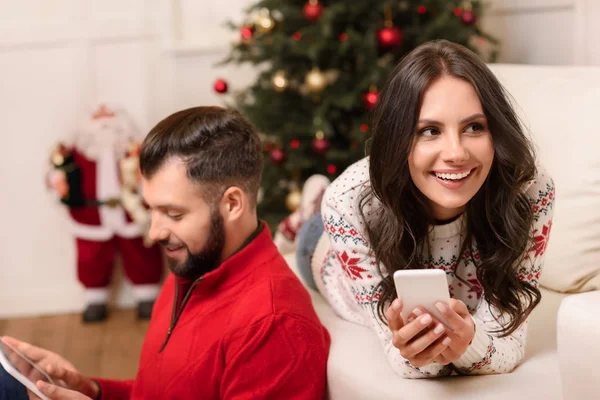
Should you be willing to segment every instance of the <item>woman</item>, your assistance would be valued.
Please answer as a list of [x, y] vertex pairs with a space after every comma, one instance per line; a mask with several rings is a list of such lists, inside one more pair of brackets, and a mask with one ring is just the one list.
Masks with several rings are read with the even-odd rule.
[[[554, 197], [554, 182], [535, 162], [534, 152], [501, 85], [484, 63], [468, 49], [444, 40], [422, 44], [402, 60], [393, 72], [380, 96], [374, 116], [373, 133], [369, 156], [351, 166], [329, 186], [324, 196], [320, 218], [311, 218], [300, 231], [298, 264], [304, 276], [312, 274], [316, 287], [341, 318], [375, 329], [394, 372], [404, 377], [417, 378], [450, 375], [453, 370], [465, 374], [509, 373], [523, 358], [529, 314], [540, 301], [541, 294], [537, 287], [550, 230]], [[406, 322], [401, 319], [402, 293], [396, 294], [392, 276], [397, 269], [441, 268], [446, 272], [451, 299], [450, 304], [436, 304], [450, 325], [447, 329], [424, 309], [414, 309]], [[315, 231], [313, 224], [322, 224], [326, 233], [319, 239], [302, 233]], [[303, 249], [312, 248], [319, 241], [311, 264]]]

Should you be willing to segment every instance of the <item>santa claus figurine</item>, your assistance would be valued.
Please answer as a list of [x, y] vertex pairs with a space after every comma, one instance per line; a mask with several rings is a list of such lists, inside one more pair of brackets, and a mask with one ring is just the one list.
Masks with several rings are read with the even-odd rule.
[[133, 294], [138, 304], [137, 313], [139, 319], [149, 319], [163, 273], [163, 260], [160, 248], [148, 240], [149, 214], [144, 205], [139, 189], [140, 182], [137, 161], [139, 139], [128, 115], [122, 110], [101, 105], [92, 114], [78, 131], [71, 145], [59, 144], [51, 155], [52, 171], [48, 178], [48, 183], [68, 209], [70, 216], [70, 229], [76, 240], [78, 278], [86, 290], [87, 304], [82, 317], [84, 322], [104, 321], [107, 317], [107, 305], [115, 258], [120, 253], [126, 276], [133, 285]]

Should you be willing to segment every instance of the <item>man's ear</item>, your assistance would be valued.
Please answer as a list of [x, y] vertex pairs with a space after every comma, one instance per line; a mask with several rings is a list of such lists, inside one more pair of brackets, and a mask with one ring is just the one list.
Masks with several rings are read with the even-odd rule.
[[221, 215], [223, 216], [224, 222], [239, 220], [243, 215], [245, 210], [248, 206], [248, 199], [244, 191], [238, 187], [232, 186], [225, 191], [221, 199], [220, 204]]

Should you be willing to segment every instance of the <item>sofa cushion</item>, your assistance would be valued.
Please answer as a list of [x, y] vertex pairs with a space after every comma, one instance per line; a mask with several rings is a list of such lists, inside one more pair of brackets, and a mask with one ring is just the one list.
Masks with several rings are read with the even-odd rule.
[[[328, 391], [330, 400], [387, 399], [413, 399], [446, 398], [456, 399], [467, 398], [487, 399], [528, 398], [561, 399], [561, 386], [556, 350], [556, 316], [560, 301], [565, 295], [544, 290], [541, 303], [531, 314], [525, 361], [510, 374], [466, 377], [453, 377], [431, 380], [410, 380], [396, 376], [388, 364], [378, 339], [374, 332], [363, 326], [348, 322], [336, 316], [331, 308], [318, 292], [308, 289], [318, 315], [324, 325], [329, 330], [332, 339], [328, 365]], [[294, 254], [284, 256], [291, 269], [297, 273]]]
[[589, 399], [598, 398], [599, 388], [598, 380], [593, 378], [599, 376], [597, 362], [600, 357], [600, 347], [597, 342], [600, 337], [600, 321], [597, 316], [600, 309], [600, 290], [571, 296], [562, 302], [558, 314], [557, 341], [564, 400]]
[[555, 291], [568, 292], [579, 292], [600, 289], [600, 168], [600, 158], [598, 154], [600, 138], [597, 114], [600, 107], [600, 67], [563, 67], [490, 64], [490, 67], [516, 101], [517, 108], [537, 147], [539, 158], [554, 180], [556, 188], [556, 198], [553, 223], [540, 284]]

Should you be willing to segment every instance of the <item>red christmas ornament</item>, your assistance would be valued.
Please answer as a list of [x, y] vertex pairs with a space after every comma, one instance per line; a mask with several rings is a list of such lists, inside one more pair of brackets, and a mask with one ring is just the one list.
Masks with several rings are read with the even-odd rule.
[[296, 32], [292, 34], [292, 38], [297, 41], [298, 41], [302, 38], [302, 34], [300, 32]]
[[300, 146], [300, 141], [296, 139], [295, 139], [291, 141], [290, 146], [295, 149], [298, 149]]
[[424, 15], [427, 11], [427, 10], [426, 6], [422, 5], [419, 5], [417, 8], [417, 12], [422, 15]]
[[312, 148], [315, 153], [319, 155], [325, 155], [327, 151], [328, 151], [330, 146], [328, 141], [325, 139], [321, 139], [317, 138], [313, 140], [312, 144]]
[[370, 90], [364, 97], [365, 104], [367, 109], [372, 110], [375, 106], [377, 102], [379, 94], [380, 93], [376, 90]]
[[458, 17], [462, 15], [463, 11], [460, 7], [455, 7], [457, 8], [454, 8], [453, 12], [454, 16]]
[[227, 82], [225, 80], [221, 79], [217, 79], [214, 84], [214, 90], [218, 93], [222, 94], [226, 92], [227, 92], [228, 86]]
[[357, 141], [353, 139], [354, 140], [351, 140], [350, 144], [351, 148], [355, 149], [356, 148], [358, 147], [358, 143]]
[[241, 28], [240, 33], [243, 41], [244, 40], [248, 40], [252, 38], [253, 34], [253, 29], [251, 26], [247, 25], [246, 25]]
[[342, 32], [339, 36], [339, 40], [342, 41], [346, 41], [348, 38], [348, 34], [344, 32]]
[[327, 167], [327, 172], [332, 175], [336, 173], [337, 169], [335, 165], [331, 164]]
[[306, 3], [303, 9], [303, 14], [306, 19], [310, 21], [317, 21], [320, 17], [322, 13], [323, 9], [323, 6], [315, 0], [311, 0], [307, 3]]
[[271, 161], [276, 165], [280, 165], [284, 160], [285, 158], [285, 154], [282, 150], [278, 149], [273, 149], [270, 154]]
[[382, 29], [377, 33], [378, 42], [380, 46], [386, 48], [399, 46], [402, 42], [402, 33], [399, 28], [394, 26], [390, 26]]
[[462, 20], [464, 24], [469, 25], [473, 25], [476, 21], [476, 15], [474, 12], [470, 11], [464, 11], [462, 15]]
[[369, 129], [369, 125], [364, 123], [360, 125], [360, 131], [364, 133], [367, 133]]

